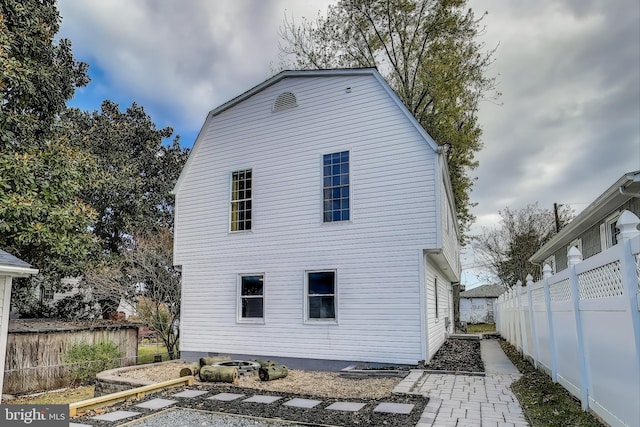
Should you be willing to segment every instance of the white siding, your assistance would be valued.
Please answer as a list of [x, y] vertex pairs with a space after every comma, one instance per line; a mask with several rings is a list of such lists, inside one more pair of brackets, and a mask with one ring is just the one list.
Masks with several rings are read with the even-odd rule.
[[453, 207], [448, 197], [443, 179], [440, 183], [440, 207], [442, 226], [442, 238], [443, 254], [449, 264], [455, 278], [454, 281], [459, 281], [461, 270], [459, 259], [459, 246], [458, 237], [456, 231], [456, 220]]
[[4, 371], [7, 347], [7, 342], [9, 319], [10, 304], [12, 281], [12, 276], [4, 276], [0, 275], [0, 367], [4, 368], [0, 371], [0, 395], [3, 387]]
[[[329, 78], [286, 78], [214, 117], [203, 131], [176, 198], [175, 264], [183, 267], [181, 350], [343, 360], [414, 363], [424, 357], [420, 294], [421, 250], [436, 246], [435, 154], [373, 76], [336, 76]], [[322, 223], [322, 154], [350, 150], [351, 222]], [[338, 325], [312, 325], [304, 323], [304, 275], [306, 270], [337, 269]], [[251, 232], [229, 233], [229, 188], [231, 171], [251, 168], [253, 172], [253, 223]], [[265, 272], [265, 324], [236, 323], [237, 273]], [[272, 105], [278, 94], [287, 91], [294, 93], [299, 106], [273, 114]]]
[[[431, 359], [442, 345], [446, 339], [449, 332], [452, 327], [450, 322], [448, 331], [447, 329], [447, 317], [451, 323], [453, 319], [451, 293], [451, 284], [443, 272], [436, 267], [436, 263], [430, 259], [429, 255], [425, 255], [425, 284], [426, 290], [425, 294], [426, 300], [426, 321], [428, 338], [427, 361]], [[436, 309], [436, 291], [437, 293], [437, 312]]]

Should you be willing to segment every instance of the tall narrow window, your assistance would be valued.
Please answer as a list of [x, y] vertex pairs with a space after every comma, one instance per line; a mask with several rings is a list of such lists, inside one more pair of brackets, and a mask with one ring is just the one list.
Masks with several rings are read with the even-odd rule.
[[307, 272], [307, 287], [306, 291], [307, 301], [307, 319], [312, 320], [336, 320], [336, 271], [317, 271], [315, 272]]
[[238, 171], [232, 172], [231, 205], [231, 222], [230, 227], [231, 231], [236, 231], [251, 230], [252, 206], [252, 169]]
[[264, 275], [260, 274], [254, 274], [250, 275], [240, 275], [239, 284], [239, 320], [263, 320], [264, 316]]
[[345, 221], [350, 219], [349, 173], [349, 151], [329, 154], [323, 156], [323, 222]]
[[439, 317], [439, 313], [438, 294], [438, 288], [437, 277], [435, 277], [434, 280], [434, 291], [435, 299], [434, 297], [435, 303], [435, 313], [437, 319]]

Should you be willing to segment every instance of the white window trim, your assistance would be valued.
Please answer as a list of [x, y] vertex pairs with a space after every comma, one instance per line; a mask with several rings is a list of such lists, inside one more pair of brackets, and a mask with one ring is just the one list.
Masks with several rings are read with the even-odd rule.
[[[319, 178], [320, 198], [320, 213], [319, 218], [321, 226], [332, 227], [344, 226], [348, 224], [352, 224], [354, 221], [354, 191], [353, 178], [354, 174], [353, 165], [353, 151], [350, 147], [346, 149], [338, 149], [328, 152], [321, 153], [319, 162], [320, 180]], [[324, 155], [336, 153], [345, 151], [349, 152], [349, 220], [345, 220], [325, 222], [324, 219], [324, 161], [323, 163]]]
[[542, 266], [543, 269], [545, 264], [549, 265], [552, 269], [552, 273], [554, 274], [557, 272], [556, 265], [556, 260], [555, 255], [551, 255], [543, 261]]
[[[338, 273], [337, 269], [332, 269], [320, 269], [306, 270], [304, 273], [304, 300], [303, 304], [304, 308], [304, 324], [338, 325], [339, 312], [338, 285]], [[308, 281], [309, 273], [317, 273], [320, 272], [334, 272], [334, 306], [335, 318], [331, 319], [325, 319], [309, 318], [309, 285]]]
[[[259, 272], [257, 273], [239, 273], [237, 276], [237, 293], [236, 300], [237, 304], [236, 311], [236, 322], [246, 324], [266, 324], [267, 290], [267, 280], [265, 272]], [[263, 318], [246, 318], [242, 317], [242, 278], [247, 276], [262, 276], [263, 280], [263, 291], [262, 295], [263, 305]]]
[[[254, 202], [253, 198], [254, 192], [254, 184], [255, 176], [254, 171], [252, 167], [246, 167], [242, 168], [237, 168], [231, 171], [228, 176], [228, 233], [233, 234], [251, 233], [253, 229], [254, 223]], [[232, 215], [233, 193], [233, 174], [242, 171], [251, 171], [251, 191], [252, 197], [248, 200], [251, 200], [251, 228], [243, 230], [232, 230]]]
[[614, 246], [613, 243], [613, 236], [611, 232], [611, 226], [616, 224], [621, 214], [622, 213], [618, 210], [606, 218], [604, 222], [604, 240], [601, 242], [605, 245], [602, 248], [603, 251], [610, 248]]

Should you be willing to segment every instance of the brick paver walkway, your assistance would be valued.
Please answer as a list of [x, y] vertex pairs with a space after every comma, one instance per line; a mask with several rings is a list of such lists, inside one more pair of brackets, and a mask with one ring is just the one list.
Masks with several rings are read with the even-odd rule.
[[416, 427], [469, 427], [473, 426], [482, 427], [523, 427], [529, 425], [517, 400], [510, 389], [511, 383], [519, 378], [520, 374], [490, 374], [486, 376], [456, 375], [431, 373], [421, 370], [412, 370], [408, 376], [394, 389], [394, 393], [403, 393], [421, 395], [430, 398], [419, 422]]

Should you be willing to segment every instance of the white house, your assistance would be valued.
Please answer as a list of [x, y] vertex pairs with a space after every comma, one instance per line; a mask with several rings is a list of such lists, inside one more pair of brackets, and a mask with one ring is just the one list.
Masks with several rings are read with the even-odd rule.
[[333, 369], [350, 362], [413, 364], [430, 359], [452, 330], [453, 307], [450, 283], [459, 281], [460, 272], [457, 222], [444, 151], [431, 139], [375, 69], [283, 71], [209, 113], [174, 190], [176, 197], [174, 264], [182, 268], [181, 356], [190, 360], [204, 355], [229, 354], [235, 357], [275, 357], [289, 365]]
[[460, 293], [460, 321], [473, 324], [484, 323], [495, 323], [494, 312], [494, 305], [500, 295], [506, 291], [506, 288], [500, 285], [483, 285]]
[[11, 296], [12, 280], [13, 277], [29, 277], [30, 275], [37, 274], [39, 270], [32, 268], [31, 265], [0, 249], [0, 368], [0, 394], [3, 386], [5, 361], [7, 346], [7, 339]]

